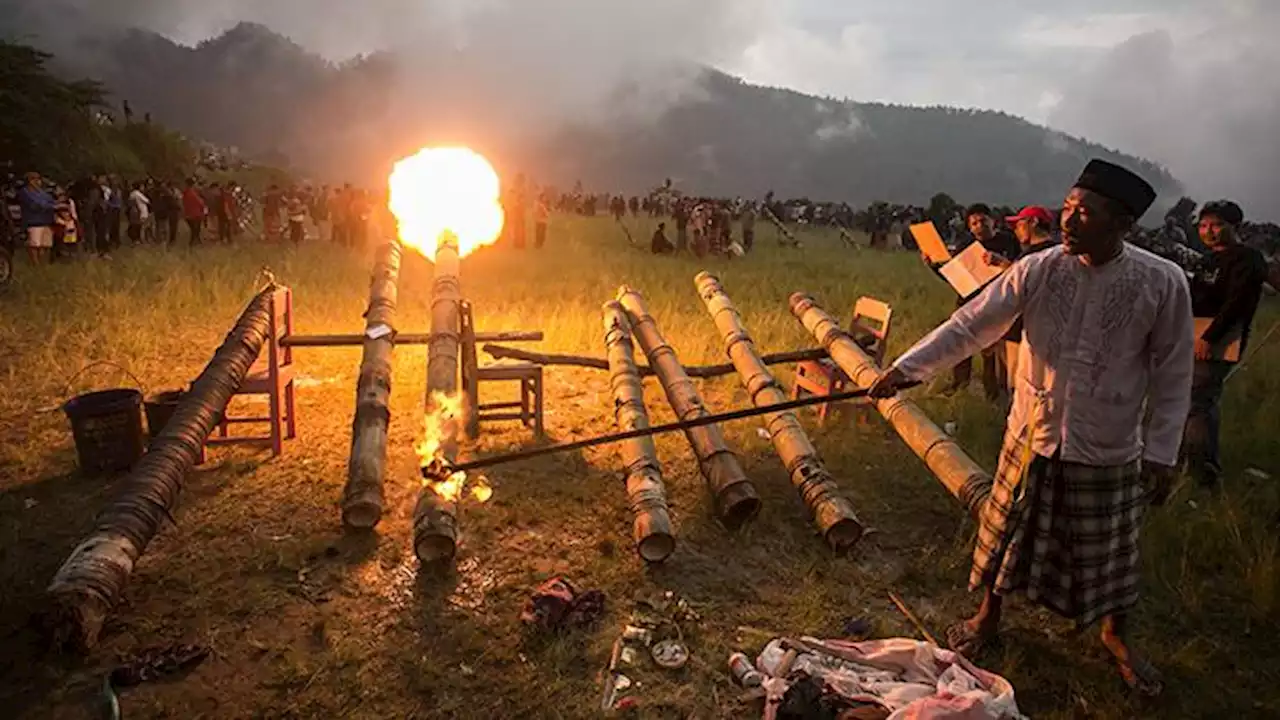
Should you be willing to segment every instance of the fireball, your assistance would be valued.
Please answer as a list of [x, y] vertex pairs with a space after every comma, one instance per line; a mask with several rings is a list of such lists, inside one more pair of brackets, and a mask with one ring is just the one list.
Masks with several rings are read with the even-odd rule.
[[438, 240], [443, 233], [450, 232], [457, 236], [460, 256], [465, 256], [480, 247], [494, 243], [503, 231], [504, 216], [500, 200], [500, 184], [496, 172], [484, 157], [470, 149], [459, 147], [425, 148], [397, 163], [390, 178], [390, 209], [398, 220], [400, 240], [434, 262]]

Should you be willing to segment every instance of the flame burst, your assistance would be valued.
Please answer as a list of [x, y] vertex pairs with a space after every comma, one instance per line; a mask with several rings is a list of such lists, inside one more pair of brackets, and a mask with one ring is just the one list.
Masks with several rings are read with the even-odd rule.
[[439, 236], [447, 230], [457, 236], [460, 256], [464, 257], [480, 247], [494, 243], [503, 231], [504, 216], [500, 200], [500, 184], [496, 172], [484, 157], [470, 149], [458, 147], [426, 148], [397, 163], [390, 178], [390, 209], [397, 218], [401, 241], [434, 261]]
[[[468, 480], [465, 472], [455, 472], [440, 480], [430, 479], [444, 476], [446, 465], [445, 446], [456, 439], [459, 425], [462, 419], [462, 397], [457, 395], [452, 396], [437, 392], [432, 394], [429, 405], [430, 410], [424, 419], [424, 429], [423, 438], [415, 444], [414, 448], [420, 462], [420, 466], [428, 471], [423, 477], [422, 483], [445, 501], [456, 504], [462, 496]], [[471, 488], [471, 496], [480, 503], [486, 503], [494, 492], [483, 476], [477, 477]]]

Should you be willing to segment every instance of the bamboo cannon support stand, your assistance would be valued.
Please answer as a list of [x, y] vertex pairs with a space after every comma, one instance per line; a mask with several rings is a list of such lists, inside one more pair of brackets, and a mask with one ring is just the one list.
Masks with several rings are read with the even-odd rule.
[[395, 342], [395, 319], [402, 248], [398, 241], [392, 240], [380, 248], [372, 272], [369, 306], [366, 312], [366, 326], [363, 355], [357, 387], [355, 417], [353, 421], [352, 442], [347, 478], [342, 501], [342, 518], [346, 528], [364, 530], [374, 528], [381, 519], [383, 508], [387, 437], [390, 418], [389, 402], [392, 378], [392, 361]]
[[[876, 408], [889, 424], [948, 490], [975, 517], [990, 493], [992, 477], [972, 460], [954, 440], [934, 424], [922, 410], [909, 400], [899, 395], [875, 401]], [[790, 308], [794, 316], [828, 351], [832, 359], [852, 381], [857, 388], [866, 389], [879, 377], [881, 370], [844, 329], [808, 295], [797, 292], [790, 297]]]
[[[737, 457], [728, 447], [718, 426], [708, 425], [687, 430], [685, 434], [699, 462], [700, 470], [713, 497], [716, 516], [731, 531], [743, 526], [758, 514], [761, 502], [754, 487], [743, 471]], [[664, 339], [642, 296], [631, 288], [624, 286], [618, 291], [617, 300], [625, 310], [637, 340], [662, 385], [669, 403], [679, 420], [684, 421], [702, 417], [710, 414], [692, 381], [681, 365], [675, 351]]]
[[[838, 486], [805, 433], [793, 411], [781, 411], [764, 416], [765, 425], [778, 455], [823, 537], [834, 550], [845, 550], [856, 544], [864, 531], [851, 503], [840, 494]], [[754, 405], [760, 407], [788, 401], [787, 393], [763, 363], [739, 313], [716, 276], [704, 271], [695, 278], [695, 285], [724, 342], [727, 354], [733, 363]]]
[[[653, 437], [644, 437], [625, 441], [619, 445], [619, 454], [625, 471], [628, 502], [634, 517], [633, 534], [637, 552], [641, 558], [650, 563], [662, 562], [673, 552], [675, 545], [661, 468]], [[603, 306], [605, 344], [610, 368], [610, 381], [614, 403], [614, 414], [618, 429], [624, 432], [649, 427], [650, 423], [644, 401], [643, 384], [635, 363], [631, 326], [621, 305], [613, 300]]]

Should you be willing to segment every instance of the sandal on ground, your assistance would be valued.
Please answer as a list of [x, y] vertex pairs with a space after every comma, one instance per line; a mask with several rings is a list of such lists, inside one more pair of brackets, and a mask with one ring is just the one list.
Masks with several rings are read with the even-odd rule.
[[1163, 687], [1163, 681], [1161, 673], [1146, 658], [1131, 657], [1129, 663], [1117, 662], [1117, 666], [1122, 678], [1131, 690], [1135, 691], [1146, 697], [1155, 697], [1161, 694]]
[[994, 636], [977, 631], [971, 628], [965, 620], [946, 628], [946, 639], [948, 647], [954, 651], [968, 658], [972, 658], [982, 653], [994, 640]]

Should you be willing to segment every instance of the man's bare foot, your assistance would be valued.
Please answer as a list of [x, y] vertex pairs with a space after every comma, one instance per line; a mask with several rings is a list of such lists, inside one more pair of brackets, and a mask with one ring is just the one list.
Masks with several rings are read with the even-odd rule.
[[1161, 674], [1150, 662], [1131, 650], [1127, 644], [1117, 635], [1104, 629], [1102, 633], [1102, 642], [1115, 659], [1120, 676], [1130, 688], [1147, 697], [1156, 697], [1163, 691], [1163, 682]]
[[997, 628], [995, 624], [978, 617], [974, 617], [951, 626], [946, 631], [947, 644], [954, 651], [969, 658], [973, 658], [979, 654], [997, 638]]

